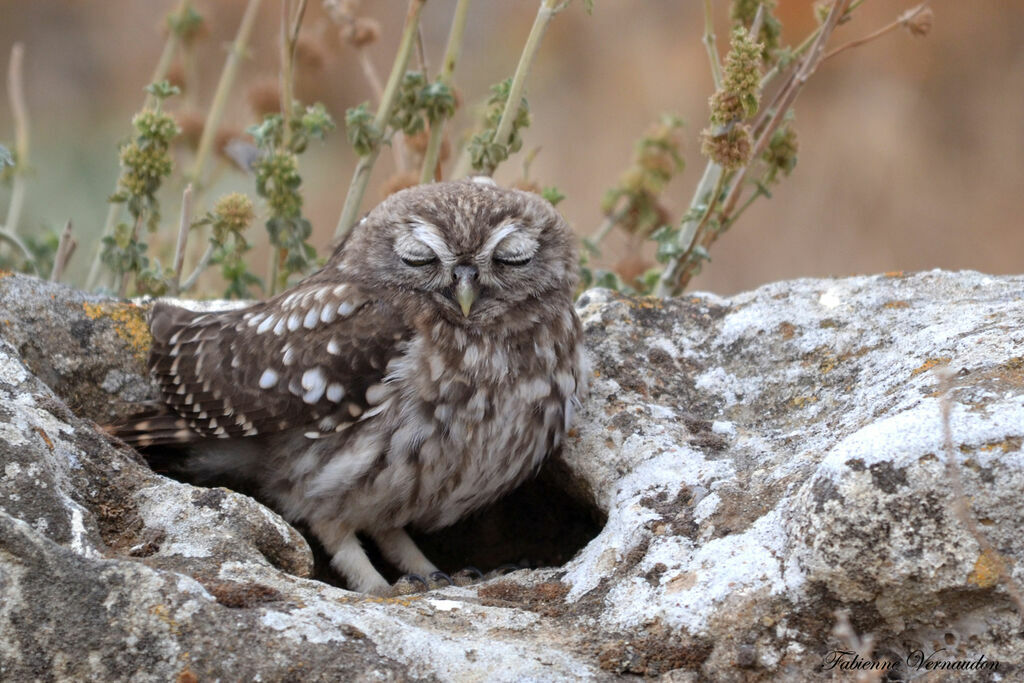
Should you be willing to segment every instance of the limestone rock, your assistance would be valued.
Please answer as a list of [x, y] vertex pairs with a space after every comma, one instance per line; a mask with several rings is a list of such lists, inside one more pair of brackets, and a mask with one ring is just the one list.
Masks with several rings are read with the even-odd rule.
[[[563, 566], [517, 572], [470, 586], [381, 601], [313, 580], [310, 549], [299, 533], [255, 500], [229, 490], [197, 488], [154, 474], [137, 455], [96, 428], [154, 393], [142, 367], [147, 344], [143, 305], [114, 302], [20, 276], [0, 277], [0, 628], [0, 679], [265, 680], [604, 680], [631, 673], [680, 680], [802, 680], [819, 676], [830, 651], [850, 648], [848, 638], [833, 636], [836, 609], [847, 609], [854, 631], [873, 638], [872, 659], [891, 657], [914, 676], [915, 650], [936, 660], [999, 661], [997, 673], [1013, 679], [1024, 660], [1021, 619], [999, 577], [1002, 567], [1024, 584], [1024, 334], [1024, 278], [934, 271], [918, 274], [780, 282], [728, 299], [702, 293], [668, 301], [626, 299], [607, 291], [587, 291], [578, 303], [594, 368], [592, 394], [562, 456], [545, 476], [565, 493], [553, 505], [579, 501], [604, 522], [600, 532]], [[954, 496], [947, 475], [938, 366], [952, 372], [951, 435], [966, 498], [996, 552], [984, 554], [952, 510]]]

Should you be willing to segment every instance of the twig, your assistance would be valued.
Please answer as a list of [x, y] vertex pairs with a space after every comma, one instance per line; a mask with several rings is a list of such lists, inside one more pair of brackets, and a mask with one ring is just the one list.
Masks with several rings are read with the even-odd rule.
[[280, 92], [284, 143], [287, 147], [291, 137], [291, 128], [290, 123], [293, 112], [294, 93], [294, 57], [299, 33], [306, 8], [307, 0], [299, 0], [299, 4], [292, 17], [291, 0], [282, 0], [281, 35], [281, 78]]
[[181, 285], [179, 292], [187, 292], [195, 285], [199, 277], [207, 267], [215, 251], [215, 245], [211, 242], [201, 257], [200, 260], [193, 271]]
[[[512, 133], [514, 120], [516, 119], [525, 86], [525, 82], [544, 35], [553, 17], [564, 9], [569, 4], [568, 0], [542, 0], [541, 4], [525, 45], [512, 80], [507, 100], [493, 138], [494, 143], [503, 147], [509, 144]], [[494, 167], [485, 168], [481, 170], [484, 175], [493, 175]]]
[[697, 228], [701, 221], [701, 217], [691, 215], [698, 206], [710, 206], [710, 199], [706, 199], [718, 184], [723, 175], [723, 170], [721, 166], [713, 162], [709, 161], [689, 205], [689, 210], [686, 215], [691, 217], [682, 222], [677, 240], [677, 245], [681, 254], [670, 259], [661, 274], [654, 296], [665, 297], [673, 295], [684, 264], [682, 256], [689, 253], [692, 249]]
[[896, 20], [864, 37], [846, 43], [836, 48], [825, 55], [824, 59], [828, 59], [846, 50], [857, 47], [876, 39], [888, 33], [905, 25], [928, 6], [928, 2], [923, 2], [917, 6], [906, 11], [899, 16]]
[[954, 515], [967, 530], [979, 546], [982, 555], [992, 559], [992, 563], [997, 571], [999, 580], [1015, 605], [1018, 613], [1024, 623], [1024, 596], [1019, 586], [1009, 572], [1006, 561], [981, 530], [972, 512], [964, 489], [961, 470], [955, 454], [951, 425], [952, 400], [950, 396], [952, 388], [951, 374], [948, 368], [942, 368], [935, 373], [939, 376], [941, 398], [940, 402], [945, 458], [946, 479], [950, 485], [952, 497], [951, 505]]
[[23, 63], [24, 49], [22, 43], [17, 43], [12, 46], [8, 74], [8, 93], [10, 100], [15, 133], [16, 166], [14, 170], [14, 179], [4, 228], [13, 235], [17, 233], [26, 190], [25, 173], [28, 167], [30, 146], [29, 123], [23, 88]]
[[72, 235], [72, 222], [69, 218], [60, 236], [49, 281], [54, 282], [59, 281], [77, 246], [77, 242]]
[[185, 249], [191, 225], [193, 190], [192, 185], [188, 184], [183, 191], [179, 230], [176, 245], [172, 280], [169, 288], [171, 295], [176, 295], [180, 292], [179, 285], [184, 265]]
[[[733, 175], [729, 191], [721, 205], [721, 224], [725, 226], [743, 188], [743, 182], [750, 167], [760, 156], [778, 126], [808, 80], [822, 60], [825, 44], [841, 18], [849, 8], [851, 0], [834, 0], [831, 10], [819, 29], [806, 57], [795, 68], [790, 78], [777, 95], [773, 104], [775, 108], [763, 129], [759, 131], [750, 155], [750, 161]], [[712, 197], [690, 244], [684, 245], [690, 239], [686, 224], [679, 234], [680, 253], [669, 261], [662, 273], [656, 292], [658, 296], [670, 296], [680, 293], [689, 282], [693, 272], [690, 257], [693, 249], [698, 245], [706, 249], [716, 240], [721, 231], [701, 230], [717, 198], [717, 190], [716, 196]], [[720, 191], [722, 186], [720, 180], [716, 184]]]
[[[447, 86], [451, 85], [455, 67], [460, 55], [469, 4], [469, 0], [459, 0], [456, 7], [439, 77], [439, 82]], [[438, 160], [443, 140], [444, 128], [444, 120], [439, 120], [430, 124], [430, 134], [424, 156], [420, 179], [420, 183], [427, 183], [436, 179]]]
[[[131, 270], [127, 270], [121, 274], [117, 297], [124, 299], [127, 293], [128, 282], [131, 274]], [[138, 234], [142, 223], [143, 213], [140, 212], [135, 221], [129, 242], [129, 244], [137, 242]]]
[[240, 62], [245, 53], [261, 0], [248, 0], [247, 5], [234, 40], [229, 50], [204, 126], [193, 164], [185, 178], [196, 184], [196, 193], [202, 192], [202, 176], [214, 142], [228, 99], [229, 94], [236, 78]]
[[[86, 280], [86, 289], [93, 289], [98, 283], [102, 266], [103, 238], [110, 235], [120, 215], [122, 207], [121, 203], [110, 202], [108, 206], [108, 212], [97, 244]], [[164, 80], [169, 69], [176, 49], [180, 41], [178, 33], [174, 29], [170, 30], [161, 55], [150, 82], [154, 83]], [[178, 8], [178, 19], [182, 18], [191, 6], [191, 0], [182, 0]], [[144, 102], [144, 108], [152, 107], [156, 100], [154, 95], [148, 94]]]
[[[164, 80], [171, 66], [175, 52], [180, 42], [180, 34], [171, 26], [160, 57], [149, 82], [156, 83]], [[189, 10], [191, 5], [191, 0], [182, 0], [178, 7], [177, 14], [178, 20], [182, 19]], [[158, 100], [154, 94], [149, 93], [144, 102], [144, 108], [152, 108]]]
[[[373, 124], [379, 131], [384, 131], [391, 116], [397, 97], [398, 89], [407, 67], [412, 50], [421, 11], [426, 0], [410, 0], [402, 35], [389, 79], [381, 98]], [[335, 232], [335, 238], [344, 238], [353, 226], [369, 181], [373, 166], [380, 152], [380, 143], [368, 155], [361, 157], [355, 170]]]
[[720, 89], [722, 81], [720, 59], [717, 51], [716, 42], [716, 37], [713, 24], [713, 16], [711, 0], [704, 0], [704, 32], [702, 40], [705, 46], [707, 51], [713, 80], [714, 90]]
[[[823, 26], [819, 26], [807, 36], [805, 38], [798, 47], [793, 50], [791, 55], [793, 59], [799, 58], [814, 42], [820, 34]], [[774, 79], [783, 70], [784, 66], [779, 61], [763, 76], [760, 82], [760, 88], [763, 92]], [[847, 8], [846, 13], [850, 13], [859, 7], [866, 0], [853, 0]]]
[[422, 33], [422, 26], [417, 26], [416, 43], [417, 61], [418, 69], [423, 75], [426, 80], [429, 81], [429, 68]]

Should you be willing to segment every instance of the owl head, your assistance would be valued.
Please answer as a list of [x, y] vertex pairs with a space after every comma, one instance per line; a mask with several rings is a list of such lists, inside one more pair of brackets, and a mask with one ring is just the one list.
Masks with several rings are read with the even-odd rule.
[[439, 318], [463, 328], [480, 328], [538, 315], [549, 305], [560, 310], [570, 301], [578, 280], [574, 237], [563, 219], [549, 202], [533, 193], [501, 188], [487, 178], [414, 186], [391, 196], [363, 218], [331, 263], [370, 292], [395, 304], [412, 319]]

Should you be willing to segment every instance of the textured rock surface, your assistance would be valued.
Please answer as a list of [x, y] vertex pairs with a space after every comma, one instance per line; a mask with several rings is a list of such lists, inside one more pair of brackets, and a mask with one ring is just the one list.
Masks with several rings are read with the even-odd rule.
[[[1021, 620], [997, 579], [1000, 562], [1024, 583], [1024, 325], [1024, 278], [934, 272], [914, 275], [782, 282], [728, 300], [701, 294], [674, 301], [628, 300], [600, 290], [586, 293], [579, 303], [594, 364], [593, 394], [556, 472], [563, 490], [608, 516], [602, 531], [563, 567], [519, 572], [481, 584], [389, 600], [371, 599], [313, 580], [310, 550], [299, 534], [259, 503], [228, 490], [197, 488], [163, 478], [94, 427], [152, 391], [141, 371], [147, 340], [140, 307], [95, 298], [16, 275], [0, 279], [0, 679], [179, 679], [430, 680], [608, 679], [626, 673], [664, 675], [667, 680], [766, 680], [820, 677], [823, 656], [848, 644], [832, 636], [836, 608], [847, 608], [856, 631], [875, 636], [874, 656], [905, 660], [915, 648], [943, 659], [998, 660], [1002, 677], [1021, 676], [1024, 654]], [[938, 365], [953, 371], [952, 434], [968, 497], [999, 556], [984, 555], [951, 512], [940, 416]]]

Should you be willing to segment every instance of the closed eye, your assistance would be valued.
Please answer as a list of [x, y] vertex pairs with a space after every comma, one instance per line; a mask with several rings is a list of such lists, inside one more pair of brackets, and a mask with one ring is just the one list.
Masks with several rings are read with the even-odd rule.
[[433, 255], [429, 256], [409, 257], [404, 256], [400, 256], [401, 259], [406, 265], [414, 267], [423, 267], [437, 262], [438, 258]]
[[529, 263], [532, 259], [532, 255], [519, 255], [499, 256], [495, 255], [493, 259], [495, 263], [500, 265], [517, 267], [518, 266], [523, 266]]

